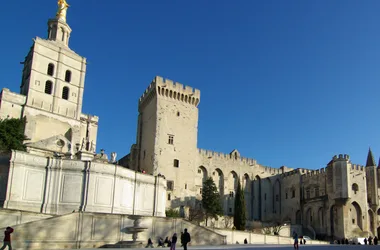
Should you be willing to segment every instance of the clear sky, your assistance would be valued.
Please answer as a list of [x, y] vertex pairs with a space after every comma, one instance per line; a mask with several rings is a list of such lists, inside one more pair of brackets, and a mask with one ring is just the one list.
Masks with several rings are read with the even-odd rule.
[[[286, 166], [296, 168], [323, 168], [334, 154], [350, 154], [353, 163], [365, 164], [368, 148], [372, 148], [377, 161], [380, 154], [380, 35], [380, 1], [324, 0], [253, 1], [195, 0], [188, 1], [150, 0], [67, 0], [71, 6], [68, 12], [68, 22], [72, 29], [70, 48], [88, 59], [83, 112], [100, 116], [97, 148], [105, 148], [107, 153], [116, 151], [119, 158], [128, 153], [136, 137], [138, 99], [156, 74], [201, 90], [201, 102], [199, 106], [199, 126], [198, 147], [228, 153], [236, 148], [243, 156], [256, 159], [261, 164], [274, 167]], [[0, 11], [1, 49], [0, 64], [0, 77], [1, 87], [8, 87], [15, 92], [19, 91], [22, 65], [18, 64], [24, 59], [35, 36], [46, 37], [47, 19], [55, 15], [56, 0], [14, 1], [2, 1]]]

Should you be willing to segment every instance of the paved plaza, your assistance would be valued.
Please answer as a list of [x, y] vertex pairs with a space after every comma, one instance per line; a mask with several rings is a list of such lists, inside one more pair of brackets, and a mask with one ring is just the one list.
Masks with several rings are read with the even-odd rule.
[[[265, 250], [280, 249], [287, 249], [292, 250], [294, 249], [292, 245], [271, 245], [267, 244], [263, 245], [256, 244], [254, 245], [234, 245], [212, 246], [192, 246], [188, 247], [188, 250], [201, 250], [205, 249], [210, 250], [237, 249], [242, 250], [257, 249], [261, 249], [265, 248]], [[351, 249], [379, 249], [380, 245], [379, 246], [369, 245], [300, 245], [299, 249], [312, 250], [317, 250], [321, 249], [326, 250], [335, 249], [339, 248], [344, 249], [350, 248]], [[145, 248], [125, 248], [131, 250], [140, 250]], [[148, 248], [151, 249], [171, 249], [168, 247], [163, 248]], [[183, 250], [183, 247], [176, 247], [176, 250]], [[86, 250], [94, 250], [99, 248], [90, 248]], [[109, 248], [107, 249], [114, 250], [121, 248]]]

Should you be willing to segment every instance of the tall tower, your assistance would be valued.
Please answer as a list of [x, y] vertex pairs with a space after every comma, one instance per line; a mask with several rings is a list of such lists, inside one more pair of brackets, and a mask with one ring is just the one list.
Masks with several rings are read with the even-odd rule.
[[[25, 102], [20, 105], [20, 113], [19, 117], [26, 117], [27, 122], [25, 130], [25, 134], [29, 140], [27, 142], [28, 148], [40, 149], [44, 151], [49, 150], [56, 152], [60, 150], [64, 153], [68, 153], [72, 154], [81, 149], [95, 151], [98, 122], [98, 117], [89, 115], [82, 114], [82, 107], [85, 77], [86, 73], [86, 58], [79, 55], [69, 48], [69, 42], [70, 36], [72, 30], [66, 21], [68, 6], [66, 0], [58, 0], [58, 9], [55, 18], [48, 19], [48, 30], [47, 39], [36, 37], [23, 63], [23, 70], [20, 91], [20, 96], [24, 96]], [[49, 145], [55, 140], [58, 144], [58, 149], [53, 145]]]
[[[137, 144], [135, 145], [134, 156], [135, 168], [139, 170], [144, 170], [154, 175], [161, 174], [166, 177], [168, 188], [168, 200], [173, 200], [181, 194], [193, 192], [186, 187], [193, 187], [196, 168], [195, 167], [197, 156], [198, 109], [197, 107], [200, 101], [200, 91], [173, 81], [156, 76], [139, 101], [139, 112], [137, 138]], [[179, 172], [181, 172], [181, 179], [179, 179]], [[181, 204], [180, 199], [177, 204]]]

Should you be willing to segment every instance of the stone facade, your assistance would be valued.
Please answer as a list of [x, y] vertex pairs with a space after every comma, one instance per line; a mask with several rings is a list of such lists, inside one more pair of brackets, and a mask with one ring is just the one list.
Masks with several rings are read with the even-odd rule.
[[163, 178], [139, 173], [120, 166], [101, 161], [85, 161], [43, 157], [25, 152], [13, 151], [11, 156], [1, 156], [0, 161], [0, 204], [2, 208], [37, 212], [47, 214], [65, 214], [73, 211], [144, 215], [165, 216], [166, 197], [166, 183]]
[[219, 153], [197, 148], [198, 106], [200, 99], [200, 90], [156, 76], [140, 98], [138, 109], [139, 113], [136, 145], [132, 145], [130, 154], [120, 160], [121, 164], [137, 171], [144, 171], [153, 175], [165, 175], [167, 182], [167, 207], [183, 209], [187, 206], [196, 206], [201, 199], [202, 186], [206, 177], [212, 177], [220, 193], [225, 215], [234, 214], [234, 197], [239, 180], [245, 192], [247, 219], [256, 221], [297, 224], [302, 226], [304, 233], [312, 237], [325, 238], [329, 236], [339, 238], [363, 235], [380, 235], [380, 219], [378, 183], [377, 179], [380, 172], [371, 159], [365, 168], [351, 163], [347, 155], [336, 156], [323, 170], [291, 169], [284, 166], [277, 169], [261, 165], [255, 160], [242, 157], [236, 149], [229, 154]]

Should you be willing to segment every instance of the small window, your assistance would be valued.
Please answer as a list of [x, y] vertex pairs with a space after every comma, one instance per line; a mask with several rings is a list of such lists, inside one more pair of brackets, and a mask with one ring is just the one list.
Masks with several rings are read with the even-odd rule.
[[65, 77], [65, 81], [67, 82], [71, 82], [71, 78], [72, 74], [70, 70], [66, 70]]
[[285, 199], [288, 199], [288, 193], [285, 194]]
[[146, 155], [146, 151], [144, 149], [143, 154], [143, 159], [145, 159]]
[[69, 88], [65, 86], [64, 88], [63, 86], [62, 95], [62, 99], [68, 100], [69, 94]]
[[48, 94], [52, 94], [52, 87], [53, 83], [50, 81], [46, 81], [45, 86], [45, 93]]
[[174, 143], [174, 136], [173, 135], [169, 135], [168, 141], [168, 145], [169, 144], [173, 145]]
[[49, 62], [48, 67], [47, 73], [49, 76], [53, 76], [54, 74], [54, 64], [50, 63]]
[[180, 112], [177, 112], [177, 116], [179, 117], [180, 116]]
[[169, 192], [168, 196], [167, 200], [168, 199], [169, 202], [171, 199], [171, 194]]
[[179, 160], [178, 159], [174, 159], [174, 167], [179, 168]]
[[202, 188], [200, 188], [200, 193], [202, 196]]
[[357, 192], [359, 189], [358, 185], [355, 183], [352, 185], [352, 191], [354, 191], [354, 194], [357, 194]]
[[174, 187], [174, 181], [172, 181], [168, 180], [167, 183], [167, 190], [172, 191], [173, 191]]
[[234, 196], [234, 192], [232, 191], [231, 190], [229, 195], [232, 199]]
[[352, 219], [352, 224], [355, 224], [355, 219]]
[[201, 174], [202, 173], [201, 169], [198, 169], [198, 173]]
[[187, 189], [187, 184], [185, 184], [185, 189]]
[[293, 188], [292, 193], [292, 198], [295, 198], [295, 190]]
[[232, 213], [232, 208], [229, 208], [229, 212]]
[[278, 203], [279, 200], [279, 195], [276, 195], [275, 198]]

